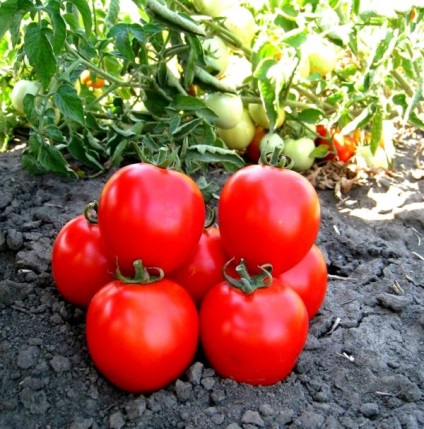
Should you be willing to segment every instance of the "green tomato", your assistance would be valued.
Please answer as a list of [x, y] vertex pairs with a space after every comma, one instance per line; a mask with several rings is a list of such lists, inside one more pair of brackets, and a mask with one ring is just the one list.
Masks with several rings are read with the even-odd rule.
[[251, 43], [255, 35], [257, 28], [254, 16], [252, 14], [247, 8], [240, 6], [236, 7], [233, 7], [224, 11], [224, 26], [240, 39], [245, 46], [250, 46]]
[[253, 139], [255, 134], [256, 128], [249, 114], [246, 110], [243, 110], [242, 116], [240, 120], [236, 126], [232, 128], [226, 129], [222, 129], [218, 128], [217, 131], [218, 136], [224, 141], [226, 145], [229, 149], [238, 150], [245, 150], [250, 143]]
[[332, 72], [335, 68], [337, 63], [337, 56], [336, 51], [334, 45], [328, 42], [318, 35], [311, 35], [308, 39], [304, 48], [309, 60], [310, 70], [310, 74], [317, 73], [323, 76], [327, 74]]
[[39, 90], [41, 86], [38, 82], [27, 80], [19, 80], [15, 85], [11, 92], [10, 96], [12, 105], [19, 113], [24, 114], [24, 109], [23, 102], [25, 95], [29, 94], [36, 95]]
[[287, 156], [291, 158], [294, 164], [293, 166], [293, 170], [298, 171], [305, 171], [309, 169], [313, 164], [315, 158], [310, 155], [315, 148], [315, 144], [313, 140], [309, 138], [303, 137], [297, 140], [293, 139], [285, 139], [283, 153]]
[[259, 148], [261, 153], [264, 149], [267, 153], [271, 153], [276, 149], [274, 148], [281, 147], [281, 149], [284, 145], [284, 141], [281, 136], [275, 133], [266, 133], [262, 138], [259, 143]]
[[212, 110], [218, 117], [216, 121], [216, 126], [219, 128], [227, 129], [235, 127], [242, 118], [243, 110], [243, 104], [240, 96], [228, 93], [213, 93], [207, 95], [204, 100], [206, 106]]
[[[256, 124], [266, 129], [270, 129], [270, 123], [263, 104], [250, 103], [248, 106], [249, 113]], [[276, 124], [277, 129], [281, 127], [284, 122], [285, 118], [285, 112], [283, 107], [281, 107], [279, 113]]]
[[230, 7], [232, 2], [225, 0], [193, 0], [193, 4], [198, 11], [203, 14], [213, 17], [217, 17], [221, 16], [226, 9]]
[[372, 154], [370, 146], [357, 146], [357, 156], [359, 163], [364, 162], [368, 168], [378, 168], [387, 169], [389, 168], [389, 164], [385, 150], [380, 146], [378, 146], [376, 151], [374, 155]]
[[218, 77], [222, 76], [226, 70], [229, 64], [230, 57], [230, 53], [228, 48], [224, 41], [218, 36], [213, 36], [202, 41], [202, 46], [204, 53], [204, 57], [206, 65], [206, 70], [212, 74]]

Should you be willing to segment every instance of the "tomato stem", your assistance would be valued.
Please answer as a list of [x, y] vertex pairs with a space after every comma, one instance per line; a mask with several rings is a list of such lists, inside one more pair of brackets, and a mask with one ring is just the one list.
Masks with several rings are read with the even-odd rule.
[[[150, 284], [159, 281], [164, 278], [164, 273], [162, 269], [158, 267], [144, 267], [141, 260], [137, 260], [133, 262], [133, 265], [135, 273], [133, 277], [125, 276], [121, 273], [119, 266], [117, 261], [116, 277], [120, 282], [127, 284]], [[158, 275], [153, 276], [150, 271], [156, 271]]]
[[247, 294], [251, 294], [258, 289], [268, 287], [272, 284], [273, 279], [272, 274], [272, 264], [265, 264], [257, 267], [263, 272], [253, 276], [252, 277], [249, 273], [244, 260], [241, 258], [239, 265], [235, 268], [240, 278], [236, 279], [232, 277], [227, 274], [226, 270], [229, 265], [234, 259], [234, 258], [227, 262], [224, 266], [222, 270], [223, 275], [226, 281], [234, 287], [242, 291]]
[[86, 220], [91, 224], [98, 224], [98, 202], [95, 200], [86, 205], [83, 213]]

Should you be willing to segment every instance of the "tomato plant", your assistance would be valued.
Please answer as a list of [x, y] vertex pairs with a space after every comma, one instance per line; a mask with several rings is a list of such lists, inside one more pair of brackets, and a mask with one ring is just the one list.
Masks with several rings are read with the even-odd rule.
[[123, 390], [134, 393], [150, 392], [165, 387], [181, 375], [192, 361], [198, 344], [199, 332], [199, 323], [197, 310], [189, 294], [183, 287], [168, 279], [162, 279], [153, 283], [143, 284], [127, 284], [117, 280], [108, 284], [93, 297], [88, 309], [86, 321], [86, 336], [89, 353], [95, 365], [108, 380]]
[[199, 307], [208, 290], [213, 286], [223, 280], [222, 269], [228, 258], [223, 248], [220, 233], [218, 227], [207, 227], [204, 231], [194, 251], [186, 262], [178, 269], [169, 274], [169, 278], [182, 285], [190, 294], [197, 305]]
[[51, 261], [53, 278], [60, 294], [69, 302], [80, 307], [87, 307], [94, 294], [102, 287], [113, 280], [113, 274], [116, 269], [115, 261], [109, 258], [105, 245], [102, 239], [98, 225], [88, 221], [83, 214], [68, 222], [59, 232], [53, 244]]
[[309, 169], [314, 162], [315, 158], [311, 154], [315, 148], [315, 144], [313, 140], [307, 137], [303, 137], [298, 139], [292, 139], [290, 138], [284, 139], [284, 147], [283, 151], [285, 155], [289, 156], [293, 162], [293, 169], [297, 171], [305, 171]]
[[318, 312], [325, 298], [327, 287], [327, 267], [325, 259], [318, 246], [314, 244], [304, 258], [297, 264], [289, 270], [280, 274], [278, 278], [291, 288], [295, 290], [304, 302], [310, 319]]
[[320, 217], [320, 209], [317, 193], [308, 180], [296, 172], [267, 165], [250, 165], [239, 170], [231, 176], [223, 186], [218, 205], [218, 222], [224, 247], [230, 257], [238, 259], [244, 258], [250, 271], [255, 272], [261, 264], [272, 264], [274, 276], [287, 270], [297, 264], [308, 252], [315, 240], [319, 229]]
[[270, 385], [282, 380], [291, 372], [306, 341], [308, 330], [308, 318], [306, 309], [299, 295], [281, 281], [271, 277], [261, 283], [249, 281], [244, 274], [245, 283], [250, 282], [248, 290], [230, 278], [212, 287], [204, 298], [200, 312], [200, 335], [202, 347], [209, 362], [219, 375], [241, 382], [257, 385]]
[[41, 86], [39, 82], [32, 81], [23, 79], [17, 82], [14, 86], [10, 95], [12, 105], [19, 113], [24, 114], [24, 99], [27, 94], [36, 95], [40, 90]]
[[102, 77], [92, 76], [92, 74], [89, 69], [88, 71], [87, 69], [81, 73], [80, 78], [82, 83], [91, 88], [97, 89], [101, 88], [105, 85], [105, 81]]
[[126, 274], [131, 273], [133, 261], [141, 259], [145, 265], [159, 267], [166, 273], [178, 268], [190, 255], [200, 239], [205, 224], [205, 209], [202, 194], [195, 182], [185, 174], [176, 171], [164, 169], [147, 163], [137, 163], [121, 168], [107, 181], [101, 193], [98, 211], [99, 227], [111, 257], [116, 258], [119, 266]]

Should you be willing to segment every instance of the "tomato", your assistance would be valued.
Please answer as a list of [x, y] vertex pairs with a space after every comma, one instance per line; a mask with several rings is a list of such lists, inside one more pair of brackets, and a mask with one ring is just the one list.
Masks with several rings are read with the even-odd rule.
[[271, 133], [269, 132], [264, 135], [259, 144], [259, 148], [261, 152], [265, 150], [269, 153], [273, 152], [275, 148], [279, 147], [283, 148], [284, 144], [284, 141], [280, 135], [276, 133]]
[[293, 162], [293, 169], [297, 171], [305, 171], [309, 169], [313, 165], [315, 158], [309, 154], [315, 149], [315, 144], [313, 140], [305, 137], [298, 139], [284, 139], [284, 146], [283, 153], [289, 157]]
[[87, 307], [94, 294], [102, 287], [113, 280], [113, 274], [116, 270], [114, 261], [109, 258], [97, 224], [90, 223], [84, 216], [80, 215], [68, 222], [59, 232], [54, 242], [52, 250], [52, 274], [59, 293], [69, 302], [80, 307]]
[[283, 281], [286, 285], [295, 290], [304, 302], [310, 319], [318, 312], [324, 300], [327, 288], [327, 274], [328, 274], [326, 262], [324, 257], [318, 246], [314, 244], [308, 253], [299, 263], [289, 270], [280, 274], [278, 278]]
[[10, 97], [12, 106], [20, 113], [23, 114], [24, 112], [24, 98], [26, 94], [36, 95], [40, 89], [41, 86], [39, 82], [32, 81], [28, 80], [19, 80], [14, 86], [11, 92]]
[[246, 152], [247, 156], [253, 163], [257, 163], [259, 160], [261, 155], [260, 146], [260, 142], [266, 133], [265, 129], [261, 126], [257, 126], [255, 132], [254, 136], [252, 140], [247, 148]]
[[246, 149], [254, 137], [256, 129], [254, 124], [248, 112], [245, 109], [240, 120], [235, 127], [227, 129], [222, 129], [218, 128], [217, 131], [218, 136], [225, 142], [226, 146], [230, 149], [238, 150], [242, 150]]
[[224, 10], [231, 6], [231, 2], [227, 0], [193, 0], [193, 3], [197, 10], [203, 14], [208, 15], [212, 17], [217, 17], [222, 16]]
[[337, 62], [337, 54], [335, 50], [334, 45], [318, 35], [311, 35], [305, 43], [304, 50], [309, 59], [310, 71], [311, 74], [318, 73], [323, 76], [331, 72], [335, 69]]
[[121, 168], [106, 182], [100, 197], [98, 211], [99, 227], [111, 256], [116, 259], [121, 270], [128, 275], [133, 272], [133, 261], [141, 259], [146, 266], [159, 267], [166, 273], [176, 269], [185, 262], [196, 246], [204, 229], [205, 217], [204, 201], [200, 190], [194, 181], [185, 174], [175, 171], [163, 169], [146, 163], [137, 163]]
[[222, 269], [228, 258], [223, 248], [219, 229], [215, 227], [207, 227], [204, 231], [196, 248], [191, 256], [179, 269], [169, 274], [169, 278], [181, 285], [189, 292], [195, 302], [199, 307], [207, 291], [213, 286], [223, 280]]
[[[256, 125], [261, 126], [264, 128], [269, 129], [270, 127], [270, 123], [264, 107], [262, 104], [249, 103], [248, 107], [249, 113]], [[277, 129], [281, 127], [284, 122], [285, 118], [285, 111], [283, 107], [280, 108], [279, 114], [277, 119], [275, 128]]]
[[250, 295], [224, 281], [211, 288], [204, 298], [200, 312], [200, 333], [201, 343], [207, 359], [220, 376], [230, 378], [236, 381], [257, 385], [270, 385], [282, 380], [291, 372], [305, 344], [308, 332], [308, 317], [306, 309], [299, 295], [279, 280], [274, 278], [270, 286], [257, 289]]
[[163, 388], [176, 379], [183, 373], [192, 361], [198, 344], [199, 328], [198, 313], [193, 301], [187, 291], [181, 286], [170, 280], [162, 279], [155, 283], [147, 284], [125, 284], [118, 280], [109, 283], [94, 296], [89, 306], [86, 321], [86, 336], [89, 353], [95, 365], [108, 380], [121, 389], [129, 392], [138, 393], [154, 391]]
[[202, 46], [204, 53], [204, 58], [206, 65], [206, 70], [217, 77], [221, 77], [223, 75], [229, 64], [230, 58], [230, 53], [228, 48], [224, 41], [218, 36], [215, 36], [204, 39], [202, 42]]
[[85, 84], [87, 86], [96, 89], [102, 88], [105, 84], [105, 83], [104, 79], [98, 76], [96, 76], [89, 70], [84, 70], [81, 74], [80, 76], [81, 82]]
[[293, 267], [304, 257], [311, 247], [315, 240], [319, 229], [320, 219], [320, 209], [318, 196], [315, 190], [305, 177], [293, 171], [265, 165], [250, 165], [239, 170], [231, 176], [223, 186], [218, 205], [218, 222], [224, 247], [229, 256], [237, 259], [244, 258], [250, 271], [255, 272], [259, 265], [268, 264], [273, 265], [273, 274], [276, 275]]
[[234, 94], [224, 93], [211, 93], [206, 96], [204, 100], [206, 106], [212, 110], [218, 117], [216, 121], [216, 126], [223, 129], [227, 129], [235, 127], [241, 119], [243, 114], [243, 104], [240, 96]]
[[355, 138], [347, 135], [345, 136], [343, 135], [335, 128], [330, 131], [329, 132], [324, 125], [320, 124], [316, 126], [316, 132], [324, 138], [319, 137], [314, 141], [318, 145], [324, 145], [328, 146], [330, 152], [323, 160], [329, 161], [334, 159], [336, 155], [332, 152], [332, 148], [329, 139], [331, 138], [332, 143], [340, 161], [345, 162], [349, 161], [355, 153], [357, 144]]
[[226, 18], [223, 22], [224, 26], [229, 30], [246, 46], [250, 46], [251, 43], [255, 35], [257, 28], [254, 16], [252, 14], [248, 9], [242, 6], [235, 6], [225, 10], [222, 15]]

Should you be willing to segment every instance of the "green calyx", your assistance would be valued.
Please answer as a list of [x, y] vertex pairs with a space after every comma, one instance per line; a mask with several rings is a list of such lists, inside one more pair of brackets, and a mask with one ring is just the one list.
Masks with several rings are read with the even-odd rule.
[[98, 224], [98, 202], [95, 200], [86, 205], [83, 213], [86, 220], [91, 224]]
[[[117, 263], [116, 275], [117, 279], [123, 283], [128, 284], [138, 284], [142, 285], [154, 283], [159, 281], [164, 278], [164, 273], [162, 269], [158, 267], [144, 267], [141, 260], [136, 260], [133, 264], [134, 269], [135, 273], [133, 277], [128, 277], [123, 275], [120, 270]], [[157, 276], [152, 276], [151, 272], [157, 272]]]
[[245, 261], [241, 258], [239, 265], [235, 268], [239, 276], [239, 279], [235, 279], [227, 274], [226, 270], [229, 265], [234, 259], [230, 259], [224, 266], [222, 270], [223, 275], [226, 281], [233, 286], [247, 294], [251, 294], [257, 290], [257, 289], [264, 288], [271, 286], [273, 280], [272, 273], [272, 264], [265, 264], [257, 267], [263, 272], [253, 276], [252, 277], [249, 273], [246, 266]]
[[291, 158], [283, 154], [284, 145], [278, 145], [272, 151], [268, 151], [266, 146], [261, 152], [260, 158], [258, 162], [260, 165], [264, 165], [269, 166], [280, 168], [291, 169], [294, 164]]

